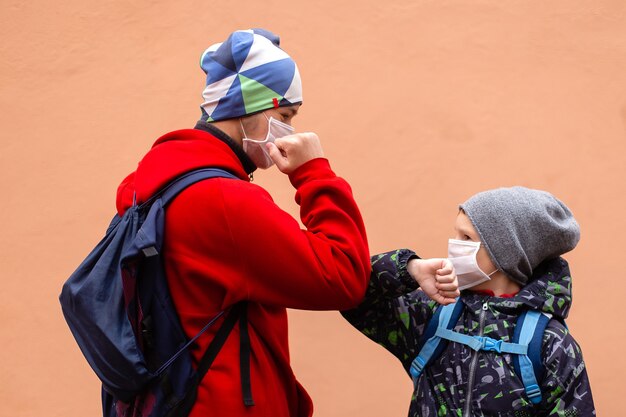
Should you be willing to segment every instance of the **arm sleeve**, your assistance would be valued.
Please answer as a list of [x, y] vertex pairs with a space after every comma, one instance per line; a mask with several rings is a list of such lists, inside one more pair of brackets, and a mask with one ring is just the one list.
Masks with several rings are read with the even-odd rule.
[[231, 186], [242, 188], [224, 194], [225, 207], [234, 250], [240, 253], [239, 259], [248, 278], [243, 283], [247, 299], [266, 304], [298, 309], [319, 310], [336, 310], [354, 307], [362, 298], [369, 279], [370, 264], [366, 234], [362, 218], [348, 183], [334, 174], [327, 160], [320, 158], [308, 162], [292, 173], [289, 178], [296, 189], [296, 201], [300, 206], [301, 219], [306, 229], [301, 229], [297, 221], [277, 206], [263, 189], [234, 181]]
[[407, 249], [401, 249], [372, 256], [372, 270], [369, 285], [364, 299], [360, 305], [351, 310], [343, 311], [342, 315], [356, 328], [373, 341], [381, 345], [399, 359], [407, 370], [417, 353], [416, 346], [427, 322], [431, 317], [436, 303], [419, 291], [416, 281], [408, 274], [407, 267], [408, 261], [417, 257], [414, 252]]
[[595, 416], [595, 409], [588, 377], [581, 349], [564, 325], [559, 323], [555, 325], [549, 324], [544, 335], [543, 353], [545, 372], [541, 390], [544, 397], [541, 406], [540, 416], [579, 417]]

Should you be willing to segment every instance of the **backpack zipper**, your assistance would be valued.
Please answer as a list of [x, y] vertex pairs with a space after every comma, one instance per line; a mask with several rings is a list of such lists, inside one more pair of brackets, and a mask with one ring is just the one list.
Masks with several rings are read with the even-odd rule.
[[[475, 369], [477, 364], [478, 356], [479, 351], [474, 351], [472, 354], [472, 360], [471, 358], [469, 377], [468, 382], [466, 399], [464, 412], [463, 417], [470, 417], [472, 394], [473, 386], [475, 374]], [[486, 314], [486, 312], [488, 309], [488, 302], [485, 301], [482, 306], [482, 310], [480, 314], [479, 323], [480, 323], [479, 330], [479, 336], [482, 336]]]

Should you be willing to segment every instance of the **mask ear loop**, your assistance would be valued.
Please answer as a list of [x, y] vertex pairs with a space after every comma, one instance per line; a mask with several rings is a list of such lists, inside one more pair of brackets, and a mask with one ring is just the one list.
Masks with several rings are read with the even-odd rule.
[[241, 130], [242, 128], [243, 138], [246, 139], [247, 139], [247, 134], [246, 136], [245, 130], [242, 123], [241, 118], [238, 119], [238, 120], [240, 124]]
[[243, 134], [243, 139], [249, 140], [255, 142], [263, 142], [267, 140], [269, 136], [270, 126], [270, 120], [265, 113], [266, 112], [262, 112], [262, 113], [265, 117], [268, 123], [268, 131], [264, 140], [257, 140], [248, 138], [244, 128], [243, 125], [241, 116], [238, 120]]
[[477, 254], [478, 256], [478, 251], [485, 246], [481, 243], [483, 242], [475, 242], [478, 243], [478, 249], [474, 254], [474, 258], [476, 265], [480, 271], [484, 274], [485, 274], [490, 280], [492, 275], [499, 271], [499, 270], [497, 267], [495, 270], [488, 274], [481, 269], [478, 265]]
[[[494, 271], [488, 274], [481, 270], [484, 273], [490, 278], [492, 275], [499, 271], [499, 268], [496, 268]], [[479, 251], [481, 247], [485, 247], [484, 246], [482, 243], [483, 242], [478, 242], [479, 244]], [[478, 251], [477, 251], [475, 255], [476, 257], [476, 264], [478, 265], [477, 259]]]
[[262, 114], [263, 114], [267, 121], [267, 128], [268, 130], [265, 138], [264, 141], [266, 141], [269, 139], [271, 128], [271, 120], [274, 118], [272, 117], [267, 118], [269, 117], [265, 114], [264, 110]]

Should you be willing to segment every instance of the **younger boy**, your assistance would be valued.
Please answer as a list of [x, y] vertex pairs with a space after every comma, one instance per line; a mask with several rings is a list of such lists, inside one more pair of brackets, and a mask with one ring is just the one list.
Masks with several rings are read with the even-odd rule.
[[[550, 193], [513, 186], [479, 193], [461, 205], [455, 223], [456, 237], [449, 240], [449, 258], [454, 266], [461, 291], [458, 320], [440, 334], [436, 324], [427, 326], [437, 309], [451, 309], [455, 306], [439, 307], [417, 288], [425, 277], [419, 270], [419, 262], [414, 252], [404, 249], [373, 256], [371, 280], [364, 301], [356, 308], [342, 313], [347, 320], [367, 336], [394, 354], [413, 378], [415, 386], [409, 412], [410, 417], [456, 416], [553, 416], [576, 417], [596, 415], [581, 350], [563, 322], [571, 306], [571, 278], [567, 262], [559, 256], [575, 248], [579, 238], [579, 227], [568, 208]], [[536, 338], [536, 360], [526, 367], [535, 378], [539, 389], [529, 389], [528, 373], [520, 377], [519, 363], [522, 353], [508, 353], [507, 349], [520, 350], [515, 330], [521, 315], [539, 317], [549, 315], [551, 319], [542, 319], [548, 326]], [[441, 336], [432, 338], [435, 344], [442, 340], [440, 352], [424, 356], [423, 347], [435, 332]], [[439, 292], [454, 290], [454, 283], [448, 283], [433, 283]], [[415, 358], [431, 358], [425, 366]], [[445, 316], [441, 311], [436, 317]]]

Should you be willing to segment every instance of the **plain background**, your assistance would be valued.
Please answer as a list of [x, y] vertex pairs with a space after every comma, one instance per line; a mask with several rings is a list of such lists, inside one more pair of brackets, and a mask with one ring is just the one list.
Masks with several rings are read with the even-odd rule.
[[[623, 416], [624, 374], [624, 250], [626, 187], [626, 4], [622, 1], [443, 0], [262, 2], [182, 1], [3, 0], [0, 9], [0, 272], [0, 416], [96, 416], [100, 413], [99, 384], [81, 355], [63, 319], [57, 299], [62, 283], [100, 238], [113, 213], [116, 186], [159, 136], [169, 131], [193, 126], [198, 117], [204, 76], [197, 63], [204, 49], [236, 29], [263, 27], [280, 34], [283, 48], [298, 62], [304, 84], [304, 105], [294, 124], [299, 131], [317, 131], [335, 171], [349, 181], [366, 220], [372, 253], [403, 247], [414, 248], [422, 257], [445, 256], [458, 204], [478, 191], [500, 186], [521, 185], [549, 190], [568, 204], [582, 226], [582, 243], [568, 256], [574, 277], [574, 307], [567, 323], [583, 349], [599, 416]], [[291, 351], [295, 372], [314, 399], [317, 417], [405, 416], [412, 385], [395, 359], [347, 325], [337, 312], [290, 312]], [[294, 192], [286, 178], [273, 170], [256, 174], [255, 182], [267, 188], [280, 206], [297, 217]]]

